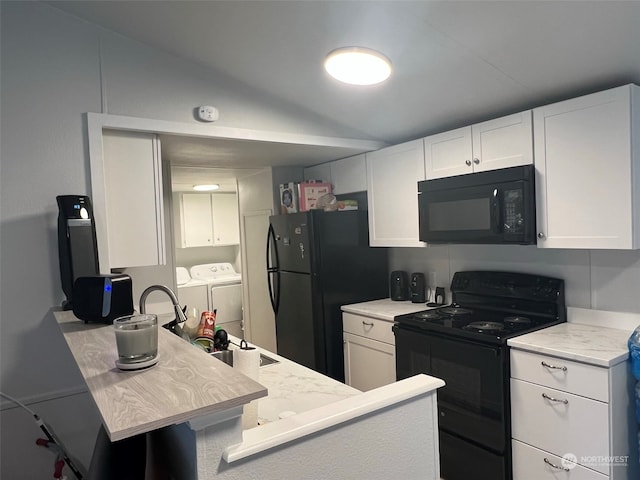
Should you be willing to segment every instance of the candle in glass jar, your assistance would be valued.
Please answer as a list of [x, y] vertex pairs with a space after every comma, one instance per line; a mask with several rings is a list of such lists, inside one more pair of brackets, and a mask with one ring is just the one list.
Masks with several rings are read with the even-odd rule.
[[127, 363], [146, 361], [156, 357], [158, 349], [158, 341], [157, 318], [155, 315], [146, 315], [136, 315], [118, 318], [114, 322], [115, 333], [117, 350], [120, 362]]

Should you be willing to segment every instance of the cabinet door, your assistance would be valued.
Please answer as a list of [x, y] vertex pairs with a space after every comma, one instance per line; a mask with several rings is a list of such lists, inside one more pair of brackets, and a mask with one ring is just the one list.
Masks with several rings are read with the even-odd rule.
[[480, 123], [472, 126], [473, 157], [472, 161], [475, 172], [504, 168], [533, 163], [533, 148], [532, 115], [531, 109], [527, 111]]
[[389, 147], [366, 154], [367, 187], [368, 195], [369, 240], [371, 246], [425, 246], [424, 242], [419, 242], [418, 219], [417, 182], [424, 179], [424, 149], [422, 140], [415, 140], [406, 143]]
[[164, 229], [164, 213], [159, 139], [154, 134], [131, 132], [103, 131], [103, 166], [106, 215], [106, 224], [108, 248], [106, 265], [102, 254], [100, 261], [103, 271], [114, 268], [160, 265], [166, 264]]
[[331, 162], [330, 163], [331, 177], [333, 185], [333, 193], [336, 195], [365, 191], [367, 190], [366, 175], [365, 153], [351, 157]]
[[426, 179], [432, 179], [452, 176], [461, 174], [472, 173], [473, 169], [472, 156], [472, 138], [471, 127], [464, 127], [458, 129], [441, 133], [424, 138], [425, 169]]
[[303, 172], [303, 176], [305, 180], [321, 180], [325, 182], [332, 183], [331, 168], [329, 163], [324, 163], [317, 165], [313, 166], [304, 168]]
[[534, 133], [537, 201], [538, 247], [556, 248], [627, 249], [639, 247], [633, 231], [640, 209], [633, 209], [639, 184], [638, 152], [632, 152], [632, 116], [636, 122], [640, 118], [637, 101], [633, 109], [631, 103], [632, 87], [637, 96], [638, 87], [626, 86], [534, 109]]
[[214, 194], [211, 196], [212, 206], [213, 229], [214, 245], [232, 245], [240, 243], [239, 226], [239, 218], [237, 194]]
[[366, 391], [395, 382], [396, 378], [395, 369], [395, 346], [344, 332], [343, 336], [344, 344], [345, 374], [345, 383], [359, 390]]
[[183, 194], [181, 205], [183, 239], [182, 244], [183, 247], [190, 247], [209, 246], [213, 245], [213, 227], [211, 197], [209, 194]]

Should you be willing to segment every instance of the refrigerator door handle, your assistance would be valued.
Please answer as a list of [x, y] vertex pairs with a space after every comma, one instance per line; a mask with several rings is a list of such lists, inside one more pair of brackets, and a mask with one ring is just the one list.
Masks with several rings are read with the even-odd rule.
[[[279, 287], [280, 284], [279, 279], [280, 274], [279, 269], [279, 263], [277, 247], [275, 237], [275, 233], [271, 224], [270, 223], [268, 231], [266, 247], [267, 280], [270, 299], [273, 311], [277, 314], [279, 307], [280, 294]], [[275, 259], [275, 265], [271, 266], [271, 247], [272, 245]], [[271, 281], [275, 275], [275, 282]]]

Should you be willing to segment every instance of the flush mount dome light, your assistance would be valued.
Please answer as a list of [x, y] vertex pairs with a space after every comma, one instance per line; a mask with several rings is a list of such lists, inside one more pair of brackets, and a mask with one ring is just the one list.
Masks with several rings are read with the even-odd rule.
[[324, 62], [325, 70], [333, 77], [342, 82], [354, 85], [371, 85], [379, 83], [387, 79], [391, 73], [391, 63], [387, 57], [380, 53], [371, 49], [360, 47], [345, 47], [334, 50], [328, 54]]
[[213, 191], [219, 189], [219, 185], [217, 184], [205, 184], [201, 185], [195, 185], [192, 190], [199, 191]]

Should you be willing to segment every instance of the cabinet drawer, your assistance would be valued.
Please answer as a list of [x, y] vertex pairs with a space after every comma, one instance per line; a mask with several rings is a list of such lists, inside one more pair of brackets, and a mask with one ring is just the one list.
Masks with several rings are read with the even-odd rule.
[[395, 338], [392, 331], [393, 322], [386, 321], [344, 312], [343, 315], [343, 331], [389, 344], [395, 345]]
[[[578, 457], [609, 456], [609, 429], [608, 404], [549, 388], [515, 379], [511, 379], [511, 399], [512, 437], [516, 439], [555, 454], [561, 457], [568, 452]], [[608, 474], [608, 467], [604, 465], [592, 467], [598, 471]]]
[[511, 367], [511, 377], [602, 401], [607, 403], [609, 399], [608, 375], [609, 369], [563, 359], [552, 356], [511, 349], [510, 357]]
[[513, 469], [513, 480], [607, 480], [607, 476], [579, 465], [573, 466], [567, 470], [563, 470], [562, 458], [518, 441], [512, 440]]

